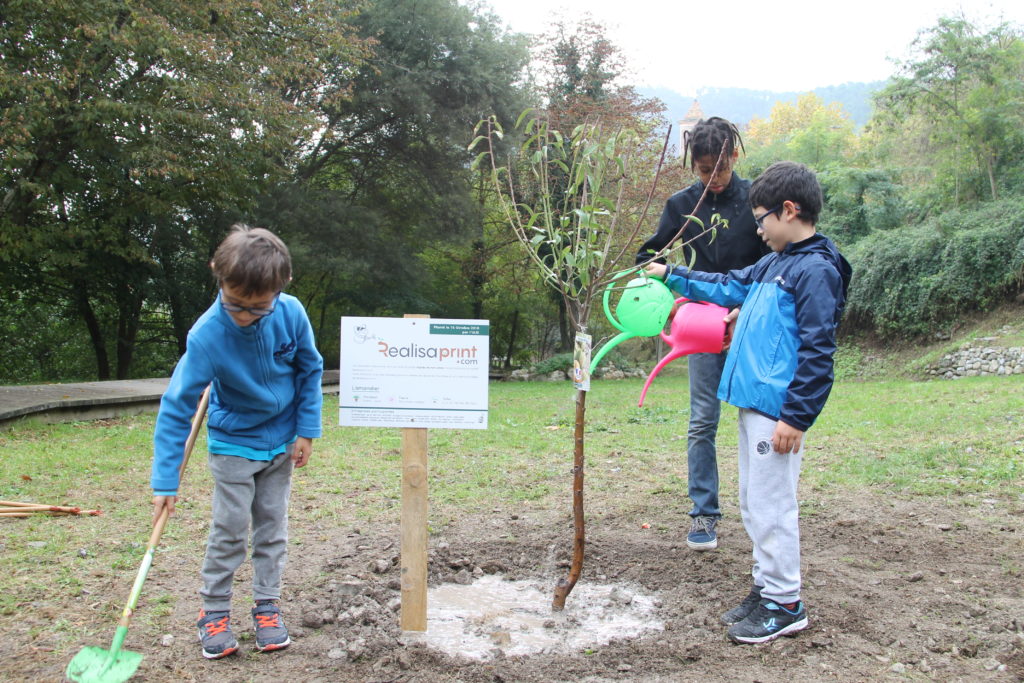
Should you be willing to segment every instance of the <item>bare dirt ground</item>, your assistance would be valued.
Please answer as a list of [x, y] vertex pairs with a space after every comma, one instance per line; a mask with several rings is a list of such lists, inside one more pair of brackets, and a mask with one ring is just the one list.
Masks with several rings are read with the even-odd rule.
[[[244, 652], [220, 661], [205, 661], [199, 653], [193, 629], [199, 556], [197, 549], [172, 545], [159, 555], [146, 588], [149, 595], [169, 593], [176, 597], [170, 617], [149, 620], [142, 605], [132, 625], [125, 648], [146, 654], [135, 681], [527, 681], [873, 681], [877, 680], [1024, 681], [1024, 499], [938, 501], [926, 498], [891, 499], [868, 491], [816, 494], [804, 504], [802, 523], [805, 593], [812, 626], [797, 636], [758, 646], [739, 646], [729, 643], [717, 617], [744, 597], [749, 588], [750, 545], [734, 508], [726, 507], [719, 551], [698, 554], [685, 549], [686, 500], [670, 505], [653, 499], [638, 502], [629, 515], [591, 514], [586, 565], [581, 581], [627, 582], [657, 596], [664, 629], [563, 655], [502, 656], [486, 661], [468, 660], [404, 641], [398, 626], [398, 527], [336, 528], [324, 522], [309, 523], [291, 549], [283, 607], [295, 643], [286, 651], [265, 655], [250, 652], [252, 637], [248, 615], [238, 610], [233, 621]], [[430, 561], [431, 582], [465, 581], [474, 570], [551, 585], [564, 568], [572, 532], [568, 513], [526, 508], [490, 509], [432, 531]], [[56, 639], [48, 627], [55, 618], [96, 627], [98, 603], [123, 601], [127, 587], [97, 576], [89, 578], [87, 594], [67, 605], [50, 605], [44, 596], [25, 608], [14, 633], [5, 633], [6, 650], [0, 676], [5, 681], [60, 681], [67, 662], [84, 644], [109, 648], [109, 641], [72, 643]], [[238, 586], [246, 586], [250, 576], [242, 570]], [[600, 511], [600, 499], [589, 506]]]

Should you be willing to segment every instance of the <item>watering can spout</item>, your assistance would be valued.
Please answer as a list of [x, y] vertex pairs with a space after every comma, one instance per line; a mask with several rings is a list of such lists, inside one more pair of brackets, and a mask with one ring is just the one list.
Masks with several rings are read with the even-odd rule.
[[671, 346], [669, 353], [659, 361], [646, 380], [638, 404], [642, 407], [648, 389], [656, 376], [664, 367], [677, 358], [694, 353], [721, 353], [726, 329], [725, 316], [729, 313], [727, 308], [708, 303], [679, 298], [674, 302], [680, 305], [672, 320], [669, 334], [661, 333], [661, 338]]

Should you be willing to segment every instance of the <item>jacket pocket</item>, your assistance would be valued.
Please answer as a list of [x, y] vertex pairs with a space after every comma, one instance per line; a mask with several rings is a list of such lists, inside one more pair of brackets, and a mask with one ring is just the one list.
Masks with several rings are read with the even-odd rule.
[[209, 411], [208, 418], [209, 427], [225, 432], [230, 432], [237, 421], [237, 415], [232, 411], [224, 407], [218, 407]]

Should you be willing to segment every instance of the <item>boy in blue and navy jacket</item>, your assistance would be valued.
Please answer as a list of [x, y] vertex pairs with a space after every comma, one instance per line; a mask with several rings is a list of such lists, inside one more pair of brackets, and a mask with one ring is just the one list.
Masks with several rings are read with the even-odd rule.
[[254, 606], [252, 612], [257, 650], [268, 651], [285, 648], [291, 643], [278, 606], [287, 548], [287, 511], [293, 467], [304, 467], [312, 453], [312, 440], [321, 436], [322, 377], [323, 365], [305, 309], [297, 299], [281, 291], [291, 279], [291, 259], [285, 243], [267, 229], [236, 225], [216, 251], [210, 266], [221, 287], [218, 298], [189, 331], [186, 352], [178, 362], [162, 400], [155, 427], [152, 475], [154, 522], [165, 507], [173, 513], [179, 482], [179, 469], [194, 409], [206, 385], [211, 385], [208, 419], [209, 464], [214, 482], [211, 525], [202, 572], [202, 607], [197, 624], [205, 658], [218, 659], [237, 651], [238, 645], [229, 625], [234, 573], [245, 559], [251, 526]]
[[760, 643], [804, 629], [808, 623], [806, 610], [800, 598], [801, 585], [797, 490], [805, 433], [823, 409], [832, 385], [835, 333], [844, 305], [852, 269], [831, 240], [817, 233], [815, 226], [823, 201], [817, 178], [805, 165], [778, 161], [753, 182], [749, 195], [759, 234], [772, 251], [751, 266], [723, 274], [701, 272], [652, 264], [645, 268], [650, 275], [663, 278], [671, 289], [690, 299], [742, 307], [718, 391], [718, 398], [739, 408], [739, 495], [742, 520], [754, 547], [753, 588], [740, 605], [721, 616], [731, 640], [741, 643]]

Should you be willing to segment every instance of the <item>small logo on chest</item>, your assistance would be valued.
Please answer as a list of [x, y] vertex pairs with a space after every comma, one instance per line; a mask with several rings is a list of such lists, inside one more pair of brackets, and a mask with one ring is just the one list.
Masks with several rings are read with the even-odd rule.
[[288, 354], [292, 352], [295, 349], [296, 343], [294, 340], [288, 343], [282, 343], [279, 349], [273, 352], [274, 358], [279, 358]]

